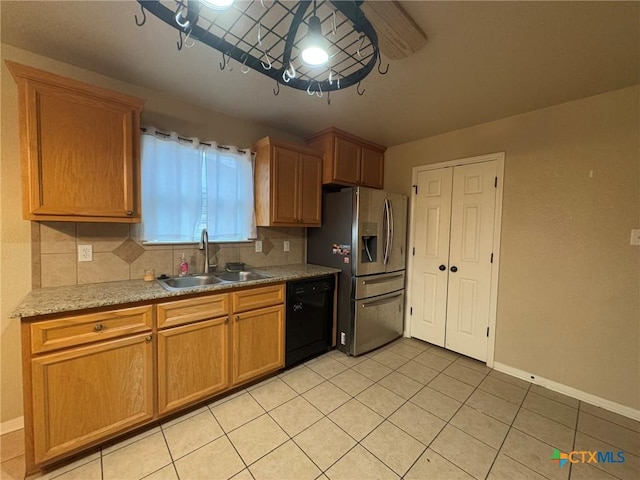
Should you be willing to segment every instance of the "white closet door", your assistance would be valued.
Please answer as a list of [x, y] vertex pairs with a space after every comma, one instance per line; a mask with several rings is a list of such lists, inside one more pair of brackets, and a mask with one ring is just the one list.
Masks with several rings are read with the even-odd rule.
[[410, 285], [412, 302], [411, 335], [422, 340], [444, 347], [446, 318], [449, 245], [453, 167], [443, 169], [422, 171], [418, 173], [418, 189], [414, 204], [415, 208], [412, 215], [415, 253], [412, 258], [413, 266], [413, 279]]
[[445, 344], [446, 348], [483, 361], [487, 359], [487, 330], [489, 323], [491, 275], [491, 257], [494, 240], [494, 217], [496, 196], [495, 179], [498, 165], [495, 161], [462, 166], [454, 168], [451, 212], [451, 230], [449, 260], [449, 273]]

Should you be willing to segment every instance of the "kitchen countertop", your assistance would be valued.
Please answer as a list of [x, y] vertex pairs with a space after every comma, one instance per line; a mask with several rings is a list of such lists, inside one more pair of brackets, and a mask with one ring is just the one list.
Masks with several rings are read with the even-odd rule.
[[251, 269], [253, 271], [270, 275], [270, 278], [255, 280], [217, 284], [183, 289], [176, 291], [169, 291], [162, 287], [157, 281], [147, 282], [141, 280], [132, 280], [34, 289], [26, 296], [9, 317], [14, 318], [21, 318], [107, 306], [124, 304], [201, 293], [222, 291], [241, 287], [256, 286], [315, 277], [340, 272], [340, 269], [309, 264], [293, 264]]

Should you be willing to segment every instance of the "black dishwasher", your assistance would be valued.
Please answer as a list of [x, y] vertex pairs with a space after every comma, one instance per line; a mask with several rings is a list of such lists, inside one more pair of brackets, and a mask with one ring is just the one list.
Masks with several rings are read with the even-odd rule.
[[286, 317], [285, 368], [326, 351], [331, 347], [333, 321], [335, 276], [329, 276], [291, 282], [287, 283], [287, 306]]

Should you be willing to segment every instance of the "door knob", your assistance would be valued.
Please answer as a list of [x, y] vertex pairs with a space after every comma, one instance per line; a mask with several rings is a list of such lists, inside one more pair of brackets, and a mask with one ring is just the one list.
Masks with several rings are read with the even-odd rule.
[[446, 270], [446, 266], [443, 264], [439, 266], [439, 270], [441, 271], [445, 271]]
[[449, 269], [454, 273], [458, 271], [456, 270], [458, 270], [456, 266], [453, 266]]

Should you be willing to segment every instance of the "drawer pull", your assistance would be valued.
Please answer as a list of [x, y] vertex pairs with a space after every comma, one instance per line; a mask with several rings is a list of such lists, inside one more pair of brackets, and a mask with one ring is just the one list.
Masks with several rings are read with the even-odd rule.
[[145, 339], [148, 342], [152, 341], [152, 335], [147, 335]]
[[104, 327], [103, 325], [99, 323], [100, 324], [96, 324], [94, 328], [94, 331], [98, 332], [102, 331]]
[[133, 215], [133, 211], [129, 210], [125, 212], [127, 216], [131, 216]]
[[231, 317], [227, 316], [224, 322], [224, 324], [229, 324], [230, 318]]

